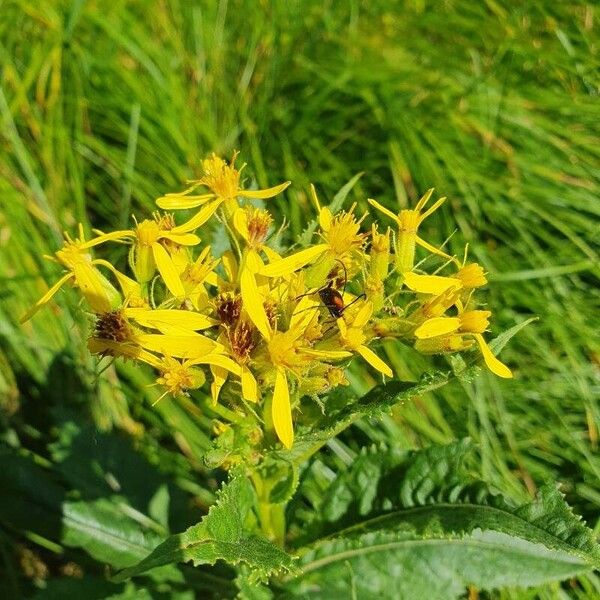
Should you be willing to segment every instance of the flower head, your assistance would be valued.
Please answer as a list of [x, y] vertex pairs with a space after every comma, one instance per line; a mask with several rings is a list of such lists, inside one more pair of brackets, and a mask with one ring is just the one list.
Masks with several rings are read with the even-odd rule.
[[[491, 311], [473, 310], [464, 310], [460, 303], [457, 317], [432, 317], [420, 325], [415, 331], [415, 335], [418, 340], [425, 340], [439, 337], [444, 345], [448, 345], [448, 340], [452, 340], [453, 344], [460, 350], [465, 349], [464, 340], [473, 339], [478, 345], [487, 367], [495, 374], [504, 378], [512, 378], [512, 371], [496, 358], [487, 344], [482, 334], [487, 330]], [[456, 333], [460, 334], [460, 339], [457, 338]]]
[[430, 208], [423, 212], [435, 189], [431, 188], [420, 199], [414, 209], [403, 209], [397, 215], [373, 199], [369, 199], [369, 203], [381, 212], [395, 221], [398, 228], [398, 237], [396, 249], [396, 264], [399, 272], [404, 273], [411, 271], [414, 265], [415, 251], [417, 244], [432, 253], [452, 261], [455, 259], [419, 237], [418, 230], [423, 221], [440, 207], [446, 201], [445, 197], [438, 199]]
[[[274, 197], [283, 191], [290, 185], [288, 181], [273, 187], [260, 190], [247, 190], [242, 188], [240, 184], [240, 176], [243, 166], [238, 170], [234, 165], [238, 153], [234, 152], [232, 159], [229, 163], [214, 154], [202, 161], [203, 176], [199, 179], [191, 182], [192, 186], [182, 192], [169, 194], [157, 199], [156, 203], [161, 208], [168, 210], [176, 210], [203, 207], [183, 227], [191, 231], [206, 223], [224, 202], [230, 217], [237, 207], [237, 198], [258, 199], [265, 199]], [[200, 185], [208, 188], [211, 192], [198, 195], [192, 194]]]
[[184, 394], [189, 390], [200, 388], [205, 383], [206, 378], [202, 370], [194, 366], [191, 361], [181, 361], [165, 356], [160, 363], [160, 375], [155, 381], [166, 389], [163, 396], [169, 393], [174, 396]]
[[90, 249], [108, 239], [114, 239], [112, 233], [89, 241], [85, 240], [82, 226], [80, 226], [79, 238], [73, 239], [65, 232], [65, 241], [63, 246], [51, 259], [65, 267], [68, 272], [59, 279], [38, 301], [27, 313], [22, 316], [21, 322], [27, 321], [41, 308], [51, 300], [64, 284], [70, 281], [80, 290], [93, 312], [98, 313], [106, 312], [119, 305], [121, 301], [120, 295], [114, 287], [97, 269], [96, 265], [103, 261], [93, 260]]
[[[318, 228], [313, 242], [286, 252], [284, 245], [286, 231], [280, 226], [277, 236], [269, 236], [277, 225], [271, 213], [246, 201], [272, 197], [286, 189], [290, 182], [262, 190], [245, 190], [235, 153], [229, 163], [214, 154], [202, 161], [202, 175], [185, 191], [160, 197], [156, 203], [165, 210], [198, 209], [188, 221], [178, 224], [175, 213], [155, 213], [129, 229], [101, 233], [86, 242], [82, 233], [74, 240], [69, 237], [52, 258], [67, 271], [24, 317], [30, 317], [68, 281], [80, 292], [94, 314], [94, 324], [88, 342], [90, 353], [149, 364], [165, 395], [198, 397], [201, 405], [219, 417], [221, 426], [209, 428], [223, 446], [235, 445], [235, 462], [241, 460], [237, 445], [256, 445], [251, 460], [256, 460], [266, 445], [281, 442], [286, 449], [294, 444], [294, 412], [311, 397], [327, 412], [327, 393], [339, 385], [348, 385], [344, 369], [347, 360], [359, 356], [384, 377], [393, 377], [393, 370], [373, 349], [380, 337], [396, 337], [425, 354], [451, 353], [478, 347], [488, 368], [501, 377], [510, 377], [512, 372], [495, 357], [484, 339], [492, 312], [476, 308], [475, 294], [486, 282], [484, 270], [475, 263], [462, 264], [419, 237], [420, 224], [445, 201], [442, 197], [427, 209], [432, 189], [414, 207], [395, 214], [371, 199], [370, 204], [393, 220], [395, 227], [383, 229], [376, 221], [367, 231], [362, 225], [366, 215], [356, 215], [356, 203], [346, 209], [321, 206], [313, 185], [311, 195], [318, 214]], [[129, 275], [105, 259], [91, 255], [108, 241], [129, 244]], [[195, 232], [216, 214], [223, 229], [211, 248]], [[416, 246], [450, 261], [428, 273], [425, 262], [415, 265]], [[302, 411], [303, 424], [314, 424], [313, 410]], [[203, 394], [211, 393], [212, 405], [204, 403]]]

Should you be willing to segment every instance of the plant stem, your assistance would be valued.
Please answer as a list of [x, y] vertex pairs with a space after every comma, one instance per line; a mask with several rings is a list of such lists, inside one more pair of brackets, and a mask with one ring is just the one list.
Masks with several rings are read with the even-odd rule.
[[271, 503], [268, 498], [273, 482], [264, 480], [259, 473], [255, 472], [250, 476], [253, 482], [257, 493], [258, 499], [257, 510], [262, 532], [266, 538], [272, 541], [281, 547], [284, 547], [285, 535], [285, 504], [281, 503]]

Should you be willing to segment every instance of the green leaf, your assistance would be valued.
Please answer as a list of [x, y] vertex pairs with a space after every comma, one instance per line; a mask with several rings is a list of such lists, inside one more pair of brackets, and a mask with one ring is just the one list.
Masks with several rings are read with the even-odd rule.
[[445, 600], [458, 597], [471, 585], [479, 589], [491, 589], [503, 586], [531, 586], [567, 578], [600, 566], [600, 550], [591, 531], [572, 512], [554, 485], [543, 486], [534, 501], [520, 506], [509, 501], [483, 483], [467, 475], [462, 463], [470, 448], [469, 442], [464, 440], [447, 446], [434, 446], [423, 451], [411, 452], [373, 448], [364, 451], [347, 471], [340, 475], [328, 490], [321, 505], [316, 507], [312, 531], [326, 536], [299, 550], [301, 577], [287, 577], [284, 597], [294, 597], [309, 594], [311, 598], [354, 597], [365, 598], [421, 598]]
[[450, 372], [440, 372], [434, 375], [426, 375], [419, 383], [412, 383], [397, 381], [391, 381], [386, 384], [378, 385], [361, 398], [357, 398], [352, 392], [348, 392], [344, 389], [340, 393], [345, 394], [342, 404], [342, 408], [330, 412], [315, 426], [315, 430], [309, 433], [301, 433], [297, 436], [293, 447], [289, 450], [276, 450], [273, 455], [300, 465], [327, 442], [360, 418], [380, 416], [397, 404], [409, 401], [415, 397], [434, 390], [447, 384], [455, 376]]
[[[474, 376], [480, 368], [482, 360], [480, 355], [475, 355], [465, 366], [461, 366], [456, 373], [452, 370], [425, 374], [418, 383], [405, 382], [394, 380], [375, 387], [361, 398], [357, 398], [351, 391], [345, 389], [334, 391], [333, 396], [337, 393], [342, 395], [339, 410], [332, 410], [328, 402], [327, 415], [313, 427], [310, 433], [300, 431], [291, 450], [279, 450], [272, 452], [273, 456], [287, 460], [299, 465], [321, 448], [325, 443], [362, 417], [378, 417], [390, 410], [393, 406], [409, 401], [416, 397], [440, 388], [458, 377], [464, 380]], [[532, 318], [518, 324], [492, 340], [489, 344], [496, 355], [507, 344], [510, 339], [536, 318]]]
[[532, 317], [517, 324], [499, 335], [490, 342], [490, 347], [495, 355], [499, 354], [509, 341], [513, 337], [530, 324], [538, 320], [538, 317]]
[[218, 499], [201, 522], [182, 533], [170, 537], [161, 544], [148, 556], [136, 565], [123, 571], [116, 576], [115, 581], [122, 581], [128, 578], [145, 572], [156, 567], [172, 563], [192, 561], [195, 566], [202, 564], [213, 564], [220, 559], [232, 564], [244, 563], [251, 567], [255, 578], [261, 579], [276, 571], [291, 569], [292, 558], [282, 550], [266, 539], [250, 533], [253, 517], [251, 510], [255, 503], [255, 494], [252, 484], [243, 473], [234, 473], [231, 480], [219, 492]]
[[0, 522], [16, 530], [25, 530], [67, 546], [81, 548], [97, 560], [121, 568], [137, 562], [161, 541], [163, 537], [146, 528], [137, 520], [129, 516], [129, 510], [106, 498], [100, 498], [87, 502], [71, 498], [67, 492], [52, 476], [47, 470], [35, 464], [32, 459], [20, 455], [12, 449], [0, 446], [0, 462], [4, 465], [0, 472]]

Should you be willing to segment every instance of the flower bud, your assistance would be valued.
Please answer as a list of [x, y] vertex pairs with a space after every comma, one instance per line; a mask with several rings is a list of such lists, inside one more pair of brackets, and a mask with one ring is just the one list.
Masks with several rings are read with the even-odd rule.
[[456, 272], [452, 277], [461, 281], [463, 288], [468, 290], [484, 286], [488, 283], [483, 269], [478, 263], [472, 263], [463, 267]]

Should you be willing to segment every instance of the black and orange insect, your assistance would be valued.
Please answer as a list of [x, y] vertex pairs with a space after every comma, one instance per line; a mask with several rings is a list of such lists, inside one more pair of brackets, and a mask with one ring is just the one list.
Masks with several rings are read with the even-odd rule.
[[335, 259], [341, 264], [344, 271], [344, 284], [341, 292], [334, 287], [334, 279], [330, 279], [327, 284], [314, 291], [298, 296], [297, 299], [307, 296], [318, 294], [321, 301], [333, 319], [337, 319], [342, 317], [345, 310], [351, 306], [357, 301], [366, 297], [364, 293], [361, 294], [354, 299], [350, 303], [346, 305], [343, 298], [347, 283], [347, 271], [344, 264], [340, 259]]

